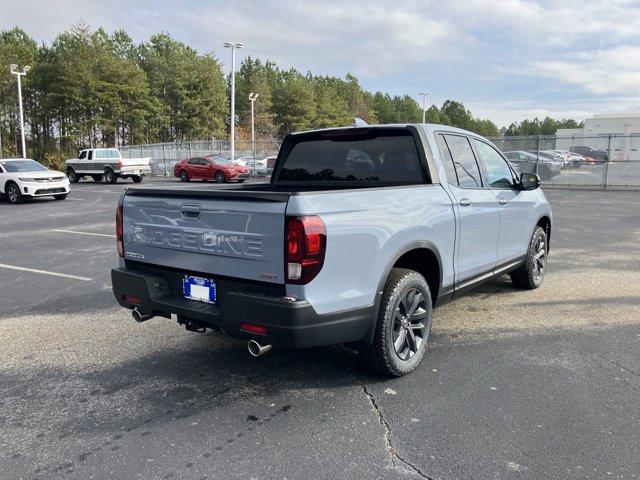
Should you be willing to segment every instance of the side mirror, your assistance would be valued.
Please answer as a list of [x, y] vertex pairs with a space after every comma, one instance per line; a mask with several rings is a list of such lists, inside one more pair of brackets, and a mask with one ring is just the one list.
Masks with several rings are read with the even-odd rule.
[[522, 173], [520, 176], [520, 182], [522, 190], [534, 190], [539, 188], [541, 182], [539, 175], [532, 173]]

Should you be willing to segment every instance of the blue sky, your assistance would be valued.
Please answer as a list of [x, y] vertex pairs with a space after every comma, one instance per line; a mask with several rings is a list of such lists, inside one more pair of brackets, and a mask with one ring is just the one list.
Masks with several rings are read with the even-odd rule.
[[432, 91], [431, 101], [439, 105], [446, 99], [460, 100], [477, 116], [488, 117], [501, 126], [532, 116], [572, 117], [581, 119], [596, 113], [640, 111], [640, 1], [618, 0], [602, 1], [548, 0], [356, 1], [236, 0], [232, 1], [190, 0], [185, 2], [118, 0], [61, 0], [55, 1], [3, 0], [0, 28], [22, 27], [39, 41], [50, 41], [60, 31], [81, 19], [93, 27], [102, 26], [110, 30], [124, 28], [139, 42], [154, 32], [165, 31], [203, 52], [213, 52], [228, 66], [228, 52], [220, 47], [223, 41], [239, 41], [247, 45], [239, 54], [274, 60], [278, 65], [315, 73], [343, 76], [348, 72], [356, 73], [365, 88], [418, 97], [418, 91]]

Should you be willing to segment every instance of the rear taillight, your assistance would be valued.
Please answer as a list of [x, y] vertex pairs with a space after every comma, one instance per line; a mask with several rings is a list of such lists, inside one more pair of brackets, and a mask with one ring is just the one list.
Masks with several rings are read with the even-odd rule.
[[118, 170], [119, 169], [121, 169], [123, 165], [122, 161], [120, 159], [117, 163]]
[[119, 257], [124, 257], [123, 242], [123, 206], [118, 204], [116, 211], [116, 231], [117, 249]]
[[317, 276], [323, 265], [326, 248], [326, 227], [323, 221], [318, 216], [304, 216], [298, 217], [286, 216], [285, 245], [285, 267], [287, 282], [291, 284], [307, 284]]

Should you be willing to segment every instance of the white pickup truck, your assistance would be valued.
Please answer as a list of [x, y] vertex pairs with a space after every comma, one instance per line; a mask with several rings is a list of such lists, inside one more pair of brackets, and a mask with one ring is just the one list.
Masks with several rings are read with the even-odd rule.
[[130, 178], [136, 183], [140, 183], [144, 176], [151, 173], [151, 158], [122, 158], [120, 151], [116, 148], [99, 148], [95, 149], [88, 149], [80, 151], [78, 157], [66, 161], [66, 172], [70, 182], [75, 183], [79, 181], [85, 176], [90, 176], [97, 182], [104, 180], [108, 183], [112, 184], [117, 182], [118, 178]]

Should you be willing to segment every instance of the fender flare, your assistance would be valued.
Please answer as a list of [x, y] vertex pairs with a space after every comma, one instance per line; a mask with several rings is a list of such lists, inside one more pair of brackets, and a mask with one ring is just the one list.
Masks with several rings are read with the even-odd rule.
[[[385, 284], [391, 270], [395, 264], [403, 255], [412, 250], [421, 249], [428, 249], [434, 254], [438, 263], [439, 274], [438, 285], [438, 292], [442, 291], [442, 261], [440, 253], [437, 247], [432, 242], [425, 240], [418, 240], [406, 244], [394, 253], [387, 263], [380, 278], [375, 295], [374, 302], [373, 314], [370, 327], [361, 341], [362, 345], [369, 345], [372, 343], [380, 307]], [[438, 299], [432, 299], [434, 303]]]

